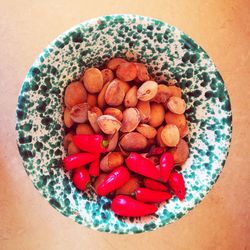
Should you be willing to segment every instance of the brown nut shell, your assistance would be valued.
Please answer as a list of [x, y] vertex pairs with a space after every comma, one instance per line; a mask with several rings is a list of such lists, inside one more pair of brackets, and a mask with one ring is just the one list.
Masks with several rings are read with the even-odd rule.
[[83, 85], [80, 81], [76, 81], [71, 83], [66, 87], [64, 98], [64, 102], [67, 108], [68, 106], [69, 110], [70, 108], [77, 104], [85, 102], [87, 99], [87, 93]]
[[119, 83], [119, 80], [115, 79], [109, 84], [105, 93], [105, 101], [108, 105], [113, 106], [119, 106], [123, 101], [125, 96], [125, 92], [124, 91], [121, 87]]
[[105, 69], [101, 70], [101, 71], [103, 78], [103, 80], [104, 84], [113, 80], [114, 78], [114, 74], [112, 70], [108, 69]]
[[165, 110], [162, 104], [157, 103], [153, 103], [150, 105], [151, 111], [151, 113], [149, 121], [149, 125], [150, 125], [155, 128], [159, 126], [163, 123], [165, 115]]
[[167, 103], [167, 106], [169, 110], [170, 111], [177, 114], [182, 114], [184, 113], [186, 108], [186, 104], [184, 100], [179, 97], [173, 96], [171, 97], [170, 97]]
[[141, 122], [146, 123], [148, 122], [151, 116], [151, 111], [150, 102], [148, 101], [144, 102], [139, 100], [136, 107], [138, 110], [140, 114], [141, 120]]
[[98, 125], [102, 131], [106, 134], [113, 134], [121, 128], [121, 122], [119, 121], [114, 117], [110, 115], [103, 115], [99, 117], [98, 116], [97, 121]]
[[70, 111], [70, 116], [73, 121], [77, 123], [85, 123], [88, 119], [88, 112], [90, 108], [88, 103], [82, 103], [73, 106]]
[[94, 130], [92, 128], [89, 124], [78, 124], [76, 128], [76, 134], [87, 134], [91, 135], [89, 134], [94, 134]]
[[122, 122], [121, 131], [125, 133], [126, 132], [131, 132], [136, 129], [136, 128], [140, 122], [140, 114], [138, 110], [139, 109], [133, 108], [127, 108], [123, 113], [123, 118]]
[[73, 124], [75, 122], [71, 119], [70, 114], [70, 110], [67, 108], [65, 108], [64, 113], [64, 123], [67, 128], [70, 128]]
[[173, 147], [175, 147], [178, 143], [180, 139], [180, 136], [179, 131], [176, 125], [171, 124], [167, 124], [163, 129], [161, 133], [161, 138], [163, 142], [166, 146]]
[[136, 107], [138, 101], [137, 94], [137, 90], [138, 90], [137, 86], [132, 86], [134, 87], [131, 87], [127, 93], [126, 93], [124, 101], [124, 106], [128, 108], [131, 107]]
[[105, 172], [108, 172], [113, 170], [113, 169], [122, 165], [124, 161], [124, 158], [121, 152], [109, 152], [100, 162], [100, 169]]
[[122, 121], [123, 117], [123, 115], [122, 111], [117, 108], [114, 108], [110, 107], [108, 108], [104, 111], [104, 115], [109, 115], [114, 116], [117, 120]]
[[173, 156], [175, 165], [176, 164], [180, 164], [180, 165], [184, 164], [187, 159], [188, 159], [189, 153], [189, 149], [188, 145], [186, 141], [182, 139], [180, 139], [179, 143], [174, 148], [170, 149], [169, 153], [170, 152]]
[[148, 139], [152, 139], [156, 136], [157, 132], [157, 130], [153, 127], [147, 124], [139, 124], [136, 129], [136, 130]]
[[158, 84], [154, 81], [151, 81], [151, 80], [143, 83], [139, 88], [137, 92], [137, 98], [142, 101], [147, 101], [151, 100], [156, 96], [158, 88]]
[[89, 68], [84, 72], [83, 79], [84, 86], [88, 92], [92, 94], [100, 92], [103, 86], [103, 78], [102, 74], [100, 70], [96, 68]]
[[137, 152], [142, 150], [146, 148], [147, 146], [147, 139], [141, 134], [137, 132], [131, 132], [122, 136], [122, 137], [120, 141], [120, 145], [125, 151], [132, 152]]

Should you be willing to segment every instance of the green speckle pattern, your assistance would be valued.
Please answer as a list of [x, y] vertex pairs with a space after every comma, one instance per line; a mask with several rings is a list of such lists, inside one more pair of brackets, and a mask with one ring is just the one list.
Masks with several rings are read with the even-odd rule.
[[[170, 223], [182, 217], [202, 200], [217, 180], [226, 160], [231, 139], [232, 118], [229, 98], [222, 79], [215, 66], [204, 50], [185, 34], [174, 27], [155, 19], [133, 15], [114, 15], [102, 17], [88, 21], [76, 26], [62, 34], [47, 47], [34, 63], [27, 75], [23, 84], [18, 100], [16, 115], [17, 119], [16, 129], [18, 133], [17, 144], [27, 173], [35, 186], [51, 205], [64, 215], [71, 218], [80, 224], [100, 231], [123, 234], [130, 233], [139, 233], [152, 230]], [[185, 164], [183, 172], [187, 189], [187, 196], [185, 201], [181, 202], [175, 197], [166, 203], [160, 203], [158, 212], [154, 215], [135, 219], [124, 218], [114, 215], [110, 208], [110, 199], [103, 197], [97, 197], [91, 191], [79, 192], [73, 185], [68, 174], [62, 169], [62, 158], [66, 155], [62, 145], [64, 133], [62, 117], [63, 96], [64, 90], [68, 83], [79, 78], [83, 71], [90, 66], [101, 66], [113, 57], [124, 57], [128, 49], [138, 54], [138, 61], [145, 63], [158, 82], [165, 82], [170, 78], [174, 78], [183, 91], [183, 97], [187, 103], [187, 116], [190, 133], [188, 137], [190, 149], [190, 156]]]

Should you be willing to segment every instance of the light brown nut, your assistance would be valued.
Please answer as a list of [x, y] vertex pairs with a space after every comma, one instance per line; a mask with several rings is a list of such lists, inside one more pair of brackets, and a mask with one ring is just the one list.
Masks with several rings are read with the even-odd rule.
[[101, 173], [96, 180], [95, 179], [94, 185], [95, 191], [98, 187], [104, 180], [104, 179], [109, 175], [105, 173]]
[[67, 150], [69, 144], [72, 142], [73, 138], [73, 133], [70, 132], [68, 133], [64, 136], [63, 144], [65, 149]]
[[158, 128], [156, 140], [157, 140], [157, 144], [161, 147], [165, 147], [165, 144], [163, 142], [161, 138], [161, 133], [164, 127], [165, 126], [162, 126]]
[[182, 139], [180, 139], [179, 143], [174, 148], [170, 149], [169, 153], [170, 152], [173, 156], [175, 165], [176, 164], [180, 164], [181, 165], [185, 163], [185, 162], [188, 158], [189, 153], [189, 149], [188, 145], [186, 141]]
[[115, 150], [117, 146], [119, 137], [119, 133], [117, 130], [114, 134], [110, 135], [108, 135], [108, 146], [106, 150], [108, 151], [106, 152], [110, 152]]
[[78, 149], [72, 141], [68, 146], [68, 155], [70, 155], [78, 153], [81, 151], [79, 148]]
[[156, 129], [153, 127], [147, 124], [139, 124], [136, 129], [136, 130], [148, 139], [151, 139], [155, 137], [157, 133]]
[[167, 106], [170, 111], [177, 114], [182, 114], [184, 113], [186, 108], [186, 104], [184, 100], [178, 97], [174, 96], [173, 96], [171, 97], [170, 97], [167, 103]]
[[133, 108], [127, 108], [123, 113], [123, 117], [121, 129], [122, 132], [131, 132], [136, 129], [136, 128], [140, 122], [140, 114], [138, 110], [139, 109]]
[[119, 65], [116, 71], [116, 74], [118, 78], [124, 81], [130, 81], [134, 80], [137, 76], [137, 68], [135, 64], [131, 62], [127, 62]]
[[121, 194], [126, 195], [130, 195], [134, 193], [137, 188], [139, 188], [139, 180], [137, 178], [133, 177], [131, 177], [124, 185], [116, 190], [116, 195]]
[[65, 108], [64, 113], [64, 123], [67, 128], [70, 128], [73, 124], [74, 123], [70, 116], [70, 110], [67, 108]]
[[175, 114], [169, 111], [167, 112], [166, 112], [165, 116], [165, 120], [167, 124], [173, 124], [177, 126], [180, 131], [185, 127], [187, 122], [186, 123], [186, 119], [184, 115], [185, 114]]
[[90, 68], [86, 70], [83, 76], [83, 81], [84, 85], [88, 92], [92, 94], [100, 92], [103, 86], [103, 78], [102, 74], [100, 70], [96, 68]]
[[137, 79], [138, 77], [139, 81], [144, 82], [150, 80], [150, 77], [147, 69], [145, 65], [141, 63], [136, 63], [137, 71]]
[[112, 70], [108, 69], [105, 69], [101, 70], [101, 71], [103, 78], [103, 80], [104, 84], [113, 80], [114, 78], [114, 74]]
[[107, 68], [114, 71], [119, 67], [117, 66], [121, 65], [123, 63], [127, 62], [125, 59], [121, 58], [114, 58], [110, 60], [107, 65]]
[[102, 131], [106, 134], [113, 134], [121, 128], [121, 122], [119, 121], [114, 117], [110, 115], [103, 115], [99, 117], [98, 116], [97, 121], [98, 125]]
[[85, 102], [87, 99], [87, 93], [82, 83], [78, 81], [77, 81], [70, 83], [67, 87], [65, 91], [64, 100], [65, 105], [70, 109], [72, 107], [77, 104]]
[[104, 111], [104, 115], [109, 115], [114, 116], [117, 120], [122, 121], [123, 117], [122, 111], [116, 108], [108, 107], [110, 108], [108, 108]]
[[97, 122], [98, 115], [94, 112], [92, 111], [88, 111], [88, 119], [91, 126], [96, 134], [99, 134], [100, 132], [101, 131], [99, 126]]
[[107, 88], [105, 95], [105, 100], [108, 105], [113, 106], [119, 106], [123, 101], [125, 96], [125, 92], [124, 91], [121, 87], [119, 83], [120, 82], [116, 80], [118, 79], [114, 79], [109, 85]]
[[142, 101], [147, 101], [151, 100], [156, 96], [158, 88], [158, 84], [154, 81], [146, 81], [140, 86], [137, 92], [137, 98]]
[[183, 138], [187, 136], [189, 132], [189, 128], [187, 123], [186, 122], [185, 126], [180, 129], [178, 128], [180, 133], [180, 137]]
[[94, 130], [92, 128], [89, 124], [78, 124], [76, 128], [76, 134], [87, 134], [91, 135], [89, 134], [94, 134]]
[[106, 103], [105, 98], [105, 94], [108, 87], [110, 83], [111, 82], [107, 82], [103, 87], [99, 94], [98, 95], [97, 99], [98, 107], [102, 109], [103, 108], [105, 107]]
[[87, 103], [91, 106], [89, 107], [93, 107], [97, 105], [97, 96], [93, 94], [88, 94], [87, 97]]
[[141, 120], [141, 122], [146, 123], [148, 122], [151, 116], [151, 111], [150, 102], [148, 101], [144, 102], [139, 100], [136, 107], [138, 110], [140, 114]]
[[123, 150], [130, 152], [137, 152], [142, 150], [146, 148], [147, 146], [147, 139], [141, 134], [137, 132], [131, 132], [126, 134], [121, 137], [120, 143], [119, 143]]
[[165, 114], [165, 110], [162, 104], [154, 103], [152, 103], [151, 106], [151, 116], [149, 120], [149, 125], [150, 125], [156, 128], [157, 127], [161, 125], [164, 120]]
[[181, 97], [180, 98], [182, 97], [182, 93], [180, 88], [175, 86], [169, 86], [169, 88], [171, 92], [171, 96]]
[[89, 110], [92, 112], [96, 113], [98, 117], [102, 115], [103, 115], [102, 110], [100, 108], [96, 107], [93, 107]]
[[70, 115], [72, 120], [77, 123], [85, 123], [87, 121], [88, 117], [88, 111], [90, 108], [88, 103], [83, 103], [75, 105], [74, 105], [70, 111]]
[[180, 135], [177, 126], [176, 126], [172, 124], [167, 124], [163, 129], [161, 133], [161, 138], [163, 142], [166, 146], [173, 147], [175, 147], [178, 143], [180, 139]]
[[137, 94], [137, 90], [138, 90], [137, 86], [134, 86], [130, 88], [128, 92], [127, 92], [125, 97], [124, 100], [124, 106], [128, 108], [131, 107], [136, 107], [138, 101]]
[[100, 169], [105, 172], [108, 172], [113, 170], [113, 169], [122, 165], [124, 161], [124, 158], [121, 152], [109, 152], [100, 162]]
[[126, 82], [119, 79], [116, 80], [118, 81], [120, 86], [124, 91], [125, 94], [128, 92], [131, 86], [130, 87], [129, 83]]
[[170, 98], [172, 94], [171, 95], [171, 91], [168, 86], [167, 86], [163, 84], [159, 84], [158, 87], [157, 93], [155, 97], [153, 99], [154, 102], [161, 103], [166, 103], [169, 98]]

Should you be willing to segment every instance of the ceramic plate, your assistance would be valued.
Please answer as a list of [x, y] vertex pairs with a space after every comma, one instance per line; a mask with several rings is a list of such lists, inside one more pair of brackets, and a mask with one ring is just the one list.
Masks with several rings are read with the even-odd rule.
[[[161, 21], [147, 17], [132, 15], [113, 15], [96, 18], [78, 25], [67, 31], [54, 40], [42, 53], [33, 64], [25, 79], [18, 99], [16, 128], [18, 133], [17, 141], [20, 154], [26, 171], [34, 185], [48, 202], [61, 213], [80, 224], [101, 231], [124, 234], [129, 233], [137, 233], [153, 230], [175, 221], [185, 215], [191, 210], [204, 198], [218, 178], [225, 163], [231, 139], [232, 117], [229, 98], [221, 76], [214, 64], [205, 51], [187, 35], [176, 28]], [[187, 188], [187, 193], [185, 201], [181, 202], [175, 197], [168, 202], [160, 204], [158, 212], [154, 215], [141, 218], [127, 218], [117, 217], [110, 209], [110, 199], [97, 197], [91, 192], [79, 192], [73, 185], [69, 177], [61, 167], [65, 152], [62, 145], [64, 134], [62, 115], [64, 89], [69, 82], [77, 79], [87, 67], [104, 65], [112, 57], [124, 57], [127, 51], [135, 53], [138, 61], [145, 63], [148, 67], [151, 74], [160, 82], [174, 78], [182, 89], [187, 106], [186, 113], [190, 130], [188, 141], [190, 148], [190, 155], [184, 167], [183, 173]]]

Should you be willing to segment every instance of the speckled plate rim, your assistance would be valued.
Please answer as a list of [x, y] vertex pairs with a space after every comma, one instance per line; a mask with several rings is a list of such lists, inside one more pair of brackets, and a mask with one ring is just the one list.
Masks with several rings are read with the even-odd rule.
[[[51, 42], [46, 48], [38, 57], [34, 63], [31, 66], [40, 64], [42, 56], [43, 57], [47, 57], [45, 56], [51, 49], [52, 51], [55, 47], [55, 43], [63, 37], [68, 36], [70, 32], [82, 27], [85, 25], [94, 23], [101, 19], [105, 18], [107, 16], [102, 16], [104, 17], [98, 17], [84, 22], [78, 25], [76, 25], [70, 29], [66, 31]], [[229, 152], [230, 145], [232, 136], [232, 123], [231, 121], [229, 132], [229, 137], [228, 141], [229, 143], [224, 155], [221, 166], [220, 171], [217, 175], [212, 184], [209, 185], [208, 189], [204, 192], [203, 193], [203, 197], [197, 201], [193, 205], [191, 209], [186, 210], [186, 212], [181, 214], [181, 215], [174, 219], [167, 222], [163, 222], [157, 226], [161, 227], [167, 224], [171, 223], [180, 218], [186, 214], [191, 210], [199, 203], [202, 201], [206, 194], [210, 191], [214, 184], [217, 180], [220, 175], [223, 168], [225, 164], [225, 161]], [[153, 22], [162, 22], [154, 18], [144, 17], [143, 16], [131, 15], [122, 14], [120, 15], [109, 15], [112, 17], [119, 16], [128, 17], [140, 17], [145, 19], [146, 20], [150, 20]], [[125, 233], [138, 233], [146, 231], [150, 231], [156, 229], [157, 227], [155, 228], [146, 228], [145, 230], [133, 231], [129, 231]], [[50, 204], [60, 212], [66, 216], [72, 217], [75, 221], [79, 223], [80, 222], [76, 220], [74, 216], [73, 217], [69, 215], [63, 213], [63, 211], [59, 208], [50, 203]], [[101, 228], [92, 227], [92, 225], [86, 224], [85, 224], [83, 220], [83, 224], [88, 227], [96, 229], [99, 231], [106, 231]], [[49, 201], [49, 199], [48, 198], [44, 196], [44, 192], [35, 185], [35, 186], [40, 193]], [[230, 106], [230, 101], [228, 93], [225, 86], [224, 85], [224, 90], [227, 96], [229, 104]], [[25, 91], [25, 87], [23, 85], [19, 95], [20, 96]], [[181, 33], [185, 34], [190, 40], [191, 41], [196, 44], [190, 37], [178, 29], [177, 30]], [[28, 80], [30, 73], [31, 72], [29, 72], [26, 77], [24, 81], [24, 82]], [[18, 140], [17, 143], [19, 149], [19, 151], [22, 146]], [[26, 171], [28, 175], [30, 175], [25, 166], [26, 162], [24, 160], [24, 166]], [[232, 120], [232, 118], [231, 107], [229, 111], [231, 120]], [[112, 233], [122, 233], [120, 232], [112, 231]], [[201, 49], [207, 54], [202, 48], [198, 45], [200, 49]], [[210, 57], [209, 59], [213, 64], [214, 64]], [[163, 23], [166, 25], [171, 26], [165, 23]], [[18, 123], [18, 117], [17, 119], [17, 125]], [[223, 82], [222, 78], [221, 81]]]

